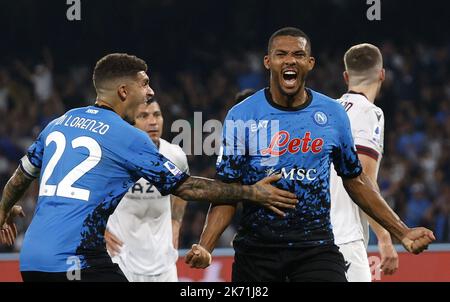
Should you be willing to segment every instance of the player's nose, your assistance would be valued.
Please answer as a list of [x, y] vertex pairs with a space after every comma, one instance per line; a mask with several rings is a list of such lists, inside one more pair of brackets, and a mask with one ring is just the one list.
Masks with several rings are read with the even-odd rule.
[[153, 115], [150, 115], [148, 119], [148, 121], [149, 125], [153, 126], [157, 124], [156, 119]]
[[154, 97], [155, 94], [153, 89], [149, 86], [148, 87], [147, 92], [147, 96], [148, 98], [146, 99], [149, 99], [153, 97]]
[[283, 63], [287, 65], [294, 65], [296, 64], [296, 60], [294, 56], [291, 54], [289, 54], [285, 56]]

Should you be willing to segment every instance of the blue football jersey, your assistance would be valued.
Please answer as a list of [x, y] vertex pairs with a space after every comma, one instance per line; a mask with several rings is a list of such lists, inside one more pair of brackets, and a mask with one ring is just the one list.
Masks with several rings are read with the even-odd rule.
[[103, 107], [90, 106], [71, 110], [61, 117], [51, 122], [40, 134], [21, 161], [22, 170], [32, 177], [39, 177], [39, 196], [33, 219], [26, 233], [20, 255], [20, 270], [26, 271], [63, 272], [74, 269], [101, 266], [112, 262], [106, 251], [104, 237], [105, 227], [108, 219], [130, 186], [143, 176], [164, 195], [168, 195], [189, 176], [182, 172], [171, 162], [159, 153], [156, 147], [146, 133], [132, 126], [111, 110]]
[[274, 185], [297, 194], [299, 202], [295, 210], [286, 210], [286, 217], [280, 217], [265, 208], [247, 203], [243, 204], [243, 215], [234, 244], [235, 248], [242, 246], [293, 247], [304, 247], [333, 244], [333, 235], [330, 222], [330, 195], [329, 191], [330, 169], [332, 161], [339, 176], [350, 178], [358, 176], [362, 171], [352, 137], [349, 120], [342, 106], [337, 101], [307, 88], [309, 97], [307, 102], [297, 108], [285, 108], [274, 103], [268, 89], [263, 89], [235, 106], [228, 112], [223, 129], [223, 142], [216, 166], [216, 177], [226, 182], [240, 182], [244, 184], [253, 184], [267, 176], [281, 173], [283, 178]]

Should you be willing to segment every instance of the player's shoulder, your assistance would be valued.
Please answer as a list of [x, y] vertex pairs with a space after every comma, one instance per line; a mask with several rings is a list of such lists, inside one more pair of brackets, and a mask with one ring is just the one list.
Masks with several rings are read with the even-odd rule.
[[54, 130], [55, 126], [59, 125], [60, 124], [66, 120], [68, 116], [74, 115], [81, 110], [85, 109], [87, 107], [77, 107], [79, 108], [74, 108], [67, 111], [62, 115], [54, 119], [47, 124], [41, 132], [41, 133], [45, 134], [50, 132]]
[[312, 108], [316, 110], [324, 111], [330, 115], [340, 119], [346, 115], [345, 109], [342, 106], [337, 100], [326, 95], [313, 90], [308, 88], [308, 90], [311, 94], [312, 98]]
[[340, 105], [337, 101], [337, 100], [326, 95], [309, 88], [307, 88], [307, 91], [311, 94], [312, 98], [313, 105], [318, 106], [322, 106], [332, 110], [338, 110], [340, 111], [342, 109]]
[[313, 98], [314, 101], [325, 102], [330, 102], [330, 101], [334, 103], [336, 102], [336, 100], [324, 94], [314, 90], [310, 88], [306, 88], [307, 90], [307, 92], [309, 92]]
[[367, 110], [373, 112], [376, 116], [378, 120], [384, 119], [384, 113], [382, 109], [382, 108], [379, 107], [374, 104], [372, 104], [372, 106]]
[[377, 106], [373, 103], [369, 101], [365, 95], [359, 93], [355, 93], [351, 92], [352, 93], [345, 93], [338, 101], [341, 103], [347, 102], [351, 102], [352, 104], [352, 111], [357, 111], [362, 115], [375, 113], [378, 116], [383, 117], [383, 110]]

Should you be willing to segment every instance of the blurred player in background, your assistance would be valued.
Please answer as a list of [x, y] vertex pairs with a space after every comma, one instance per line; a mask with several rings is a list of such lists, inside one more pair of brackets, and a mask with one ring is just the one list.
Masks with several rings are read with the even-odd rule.
[[[337, 172], [344, 180], [345, 189], [357, 204], [389, 230], [405, 247], [409, 252], [421, 253], [434, 238], [432, 232], [424, 228], [408, 228], [390, 208], [380, 195], [378, 189], [362, 170], [354, 144], [348, 117], [342, 106], [334, 100], [305, 87], [306, 76], [314, 68], [315, 60], [311, 55], [311, 43], [307, 35], [297, 28], [283, 28], [274, 33], [269, 40], [268, 53], [264, 60], [264, 65], [270, 72], [270, 87], [259, 91], [235, 106], [228, 113], [224, 126], [222, 152], [219, 156], [216, 165], [217, 177], [223, 181], [250, 184], [272, 173], [282, 173], [283, 177], [276, 185], [296, 193], [300, 201], [295, 210], [288, 210], [285, 217], [277, 217], [263, 209], [244, 204], [242, 217], [238, 231], [233, 243], [235, 254], [232, 272], [232, 281], [346, 281], [344, 258], [335, 245], [330, 219], [330, 198], [329, 187], [331, 162]], [[221, 234], [230, 223], [237, 207], [233, 205], [213, 205], [208, 214], [206, 224], [198, 245], [194, 245], [186, 256], [186, 261], [191, 267], [204, 268], [210, 264], [212, 251]], [[227, 131], [227, 121], [256, 121], [255, 126], [243, 131]], [[258, 150], [248, 153], [251, 147], [248, 136], [256, 137], [261, 133], [270, 132], [268, 146], [253, 144]], [[277, 121], [279, 125], [277, 132], [273, 135], [270, 130], [272, 123], [268, 120]]]
[[[130, 189], [109, 219], [105, 236], [107, 250], [112, 257], [113, 262], [117, 263], [129, 281], [136, 282], [178, 282], [176, 263], [178, 258], [178, 242], [181, 224], [187, 202], [173, 195], [162, 196], [160, 192], [149, 182], [141, 177]], [[178, 145], [172, 144], [161, 138], [163, 127], [163, 116], [158, 102], [154, 101], [147, 104], [141, 104], [138, 108], [135, 126], [147, 133], [158, 149], [160, 153], [173, 162], [183, 172], [188, 173], [188, 164], [186, 155]]]
[[[339, 101], [347, 112], [351, 124], [351, 128], [357, 151], [364, 172], [375, 186], [377, 182], [377, 177], [383, 151], [384, 125], [383, 111], [373, 103], [378, 95], [385, 77], [381, 52], [376, 46], [369, 44], [360, 44], [352, 47], [345, 53], [344, 59], [345, 67], [344, 78], [348, 88], [348, 92], [342, 96]], [[371, 282], [371, 273], [366, 250], [369, 235], [368, 222], [377, 236], [379, 249], [381, 256], [381, 270], [388, 275], [394, 274], [398, 267], [398, 256], [391, 239], [390, 233], [368, 216], [354, 203], [346, 191], [341, 178], [332, 169], [330, 189], [331, 197], [331, 219], [335, 241], [346, 260], [347, 274], [348, 281]]]
[[[255, 201], [281, 215], [280, 207], [293, 208], [297, 201], [295, 194], [277, 189], [270, 183], [280, 179], [279, 175], [268, 178], [251, 186], [240, 186], [188, 175], [161, 154], [146, 133], [132, 126], [135, 122], [138, 107], [152, 98], [154, 93], [150, 86], [146, 63], [142, 59], [125, 54], [110, 54], [99, 60], [94, 68], [93, 81], [97, 94], [96, 105], [73, 109], [49, 123], [31, 146], [3, 190], [0, 205], [0, 229], [5, 230], [12, 228], [9, 217], [16, 215], [13, 206], [22, 196], [35, 178], [40, 178], [39, 195], [34, 217], [25, 235], [20, 255], [20, 270], [24, 281], [127, 281], [119, 267], [113, 264], [106, 251], [104, 236], [107, 220], [130, 187], [142, 177], [154, 185], [162, 195], [174, 194], [184, 199], [209, 202], [232, 200], [237, 201], [244, 199]], [[10, 239], [1, 232], [0, 243], [10, 243]], [[8, 232], [10, 237], [15, 232]]]

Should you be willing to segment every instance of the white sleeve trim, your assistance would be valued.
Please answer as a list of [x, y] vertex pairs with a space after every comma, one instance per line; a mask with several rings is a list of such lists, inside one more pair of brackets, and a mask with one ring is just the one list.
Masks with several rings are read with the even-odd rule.
[[24, 171], [25, 172], [31, 176], [36, 178], [37, 177], [39, 176], [40, 172], [40, 168], [37, 167], [32, 164], [29, 159], [27, 155], [25, 155], [21, 160], [21, 165]]

